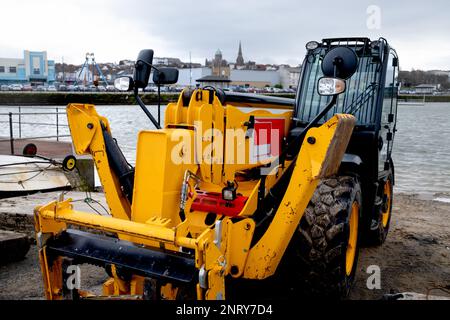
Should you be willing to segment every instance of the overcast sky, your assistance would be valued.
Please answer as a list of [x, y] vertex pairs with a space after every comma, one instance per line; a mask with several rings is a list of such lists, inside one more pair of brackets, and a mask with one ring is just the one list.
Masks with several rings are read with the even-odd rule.
[[189, 61], [189, 52], [193, 53], [191, 61], [203, 63], [205, 58], [212, 58], [218, 47], [222, 50], [224, 59], [235, 61], [239, 44], [242, 40], [244, 59], [264, 63], [287, 63], [294, 65], [300, 64], [305, 53], [304, 44], [310, 40], [320, 40], [327, 37], [352, 36], [385, 37], [398, 51], [402, 69], [450, 69], [450, 0], [412, 0], [406, 1], [368, 0], [338, 1], [252, 0], [202, 1], [180, 0], [67, 0], [15, 0], [1, 2], [0, 9], [2, 15], [0, 22], [0, 57], [22, 57], [24, 49], [35, 50], [46, 50], [50, 59], [78, 64], [84, 63], [85, 52], [94, 52], [97, 60], [101, 62], [117, 62], [122, 59], [135, 59], [139, 50], [143, 48], [153, 48], [156, 56], [177, 57], [184, 61]]

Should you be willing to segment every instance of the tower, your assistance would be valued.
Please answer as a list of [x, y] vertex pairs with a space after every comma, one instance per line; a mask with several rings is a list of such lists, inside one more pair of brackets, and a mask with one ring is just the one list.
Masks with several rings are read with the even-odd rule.
[[230, 73], [229, 70], [228, 62], [224, 59], [222, 53], [220, 49], [218, 49], [215, 54], [214, 58], [210, 63], [209, 61], [210, 66], [212, 69], [212, 75], [219, 76], [226, 76], [228, 77]]
[[241, 42], [239, 42], [239, 46], [238, 55], [236, 61], [236, 65], [238, 66], [242, 66], [244, 65], [244, 61], [243, 57], [242, 52]]
[[222, 53], [219, 48], [215, 53], [215, 57], [213, 63], [214, 61], [214, 66], [216, 67], [220, 67], [222, 64]]

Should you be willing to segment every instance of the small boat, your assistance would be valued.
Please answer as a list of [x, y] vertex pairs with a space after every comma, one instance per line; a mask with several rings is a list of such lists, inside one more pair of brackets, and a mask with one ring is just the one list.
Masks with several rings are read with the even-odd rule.
[[48, 159], [10, 155], [0, 155], [0, 199], [3, 198], [30, 194], [38, 192], [45, 192], [66, 189], [70, 188], [70, 184], [60, 164], [55, 161]]

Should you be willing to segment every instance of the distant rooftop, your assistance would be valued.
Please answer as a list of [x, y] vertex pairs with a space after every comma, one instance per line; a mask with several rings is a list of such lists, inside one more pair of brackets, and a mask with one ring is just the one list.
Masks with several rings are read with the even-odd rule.
[[208, 75], [196, 80], [198, 82], [231, 82], [231, 81], [228, 77], [222, 76]]
[[415, 87], [418, 88], [437, 88], [438, 86], [439, 85], [427, 84], [422, 84]]

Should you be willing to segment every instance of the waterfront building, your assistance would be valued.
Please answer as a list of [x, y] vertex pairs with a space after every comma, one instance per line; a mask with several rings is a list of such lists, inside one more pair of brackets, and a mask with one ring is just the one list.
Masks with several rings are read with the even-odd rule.
[[212, 86], [216, 88], [224, 89], [229, 88], [231, 80], [230, 80], [228, 76], [223, 76], [209, 75], [207, 76], [206, 76], [196, 80], [203, 87], [208, 86]]
[[55, 61], [47, 59], [47, 51], [34, 51], [24, 50], [24, 58], [0, 58], [0, 84], [22, 84], [29, 83], [33, 85], [52, 84], [55, 80]]
[[301, 68], [299, 67], [291, 67], [287, 65], [281, 65], [278, 70], [280, 75], [280, 83], [284, 89], [296, 89], [298, 85], [300, 77]]
[[162, 66], [175, 67], [179, 68], [183, 65], [182, 61], [178, 58], [164, 57], [154, 57], [153, 60], [153, 64], [157, 66]]
[[180, 87], [186, 87], [188, 86], [195, 87], [197, 83], [196, 80], [212, 74], [212, 69], [207, 67], [202, 67], [198, 68], [189, 68], [177, 69], [179, 70], [179, 74], [178, 81], [176, 85]]
[[57, 75], [56, 80], [62, 83], [68, 84], [72, 84], [75, 83], [78, 75], [76, 72], [58, 72]]
[[273, 86], [280, 84], [280, 75], [278, 71], [255, 70], [235, 69], [231, 71], [230, 78], [232, 87], [233, 86], [261, 88], [268, 86], [274, 87]]
[[119, 62], [119, 66], [124, 66], [133, 67], [135, 63], [135, 61], [129, 60], [120, 60]]
[[206, 67], [210, 67], [212, 70], [212, 75], [224, 77], [229, 77], [230, 73], [230, 68], [228, 64], [227, 60], [223, 59], [222, 53], [220, 49], [218, 49], [215, 54], [214, 58], [210, 61], [206, 59], [205, 61], [205, 65]]
[[430, 70], [432, 71], [427, 71], [430, 73], [437, 76], [445, 76], [449, 78], [450, 78], [450, 71], [438, 70]]
[[424, 84], [422, 84], [415, 87], [416, 94], [433, 94], [437, 92], [440, 88], [440, 85]]

